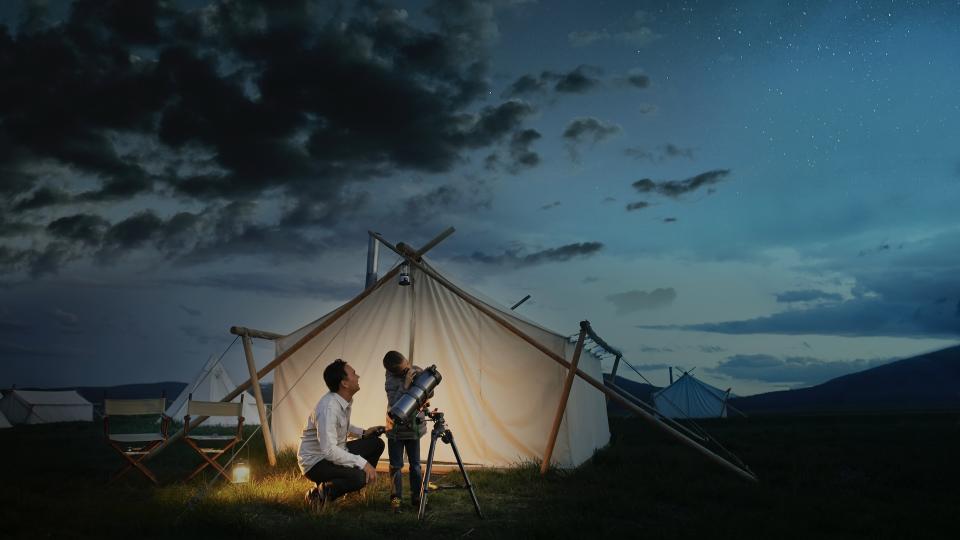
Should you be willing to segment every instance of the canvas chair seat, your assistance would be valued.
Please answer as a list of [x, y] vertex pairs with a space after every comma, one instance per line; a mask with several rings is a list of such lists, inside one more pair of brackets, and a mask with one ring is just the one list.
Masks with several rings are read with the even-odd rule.
[[236, 435], [191, 435], [190, 438], [197, 441], [219, 441], [230, 440], [236, 438]]
[[135, 434], [131, 433], [132, 434], [112, 434], [108, 435], [108, 438], [113, 441], [122, 442], [144, 442], [161, 441], [166, 439], [166, 436], [162, 433], [139, 433]]
[[[228, 402], [217, 402], [193, 400], [192, 394], [188, 394], [187, 413], [184, 419], [184, 442], [200, 455], [204, 461], [188, 475], [187, 481], [193, 478], [207, 467], [211, 466], [229, 482], [230, 478], [223, 466], [217, 460], [242, 440], [244, 418], [243, 413], [243, 395], [238, 403]], [[232, 434], [190, 434], [191, 416], [208, 417], [212, 416], [225, 417], [236, 417], [237, 421], [236, 431]], [[206, 444], [221, 442], [227, 443], [219, 447], [200, 446]]]
[[[138, 470], [151, 481], [155, 484], [159, 484], [155, 475], [144, 465], [143, 461], [152, 450], [168, 439], [167, 430], [170, 419], [164, 413], [166, 406], [166, 400], [163, 396], [157, 399], [116, 400], [110, 399], [104, 399], [104, 433], [108, 444], [123, 457], [126, 462], [111, 478], [111, 482], [133, 469]], [[110, 417], [123, 416], [159, 417], [161, 431], [148, 433], [116, 433], [111, 431]]]

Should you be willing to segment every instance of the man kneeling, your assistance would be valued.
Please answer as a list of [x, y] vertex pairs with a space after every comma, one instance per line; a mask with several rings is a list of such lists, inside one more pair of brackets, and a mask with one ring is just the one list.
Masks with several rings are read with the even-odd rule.
[[[384, 449], [384, 442], [377, 436], [371, 436], [383, 432], [383, 426], [375, 426], [365, 430], [349, 423], [353, 396], [360, 390], [359, 377], [352, 367], [339, 358], [324, 369], [324, 380], [330, 391], [321, 398], [307, 419], [298, 450], [298, 464], [303, 474], [309, 479], [317, 483], [319, 488], [308, 493], [308, 498], [318, 500], [322, 504], [333, 500], [347, 493], [359, 490], [376, 479], [376, 465]], [[348, 433], [363, 437], [347, 442]]]

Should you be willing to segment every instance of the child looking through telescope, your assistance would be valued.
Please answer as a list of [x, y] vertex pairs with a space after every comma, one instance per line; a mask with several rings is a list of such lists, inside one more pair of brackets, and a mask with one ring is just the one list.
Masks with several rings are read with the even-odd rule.
[[[418, 509], [422, 480], [419, 439], [425, 432], [423, 413], [418, 412], [408, 423], [393, 422], [391, 418], [387, 417], [387, 443], [392, 485], [391, 506], [395, 512], [400, 513], [402, 504], [402, 478], [401, 474], [404, 453], [406, 453], [409, 469], [409, 478], [412, 506]], [[389, 410], [411, 385], [416, 375], [423, 371], [420, 367], [414, 365], [400, 352], [392, 350], [385, 354], [383, 361], [385, 372], [385, 388]]]

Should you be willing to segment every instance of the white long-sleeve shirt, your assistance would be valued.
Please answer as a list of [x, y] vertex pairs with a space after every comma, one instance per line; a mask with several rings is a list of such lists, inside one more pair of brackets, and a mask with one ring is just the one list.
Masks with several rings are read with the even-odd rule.
[[346, 440], [349, 432], [358, 436], [362, 435], [364, 429], [350, 424], [351, 404], [337, 393], [329, 392], [321, 398], [308, 418], [302, 434], [298, 452], [298, 465], [304, 474], [320, 461], [325, 460], [343, 466], [363, 469], [368, 462], [362, 457], [346, 450]]

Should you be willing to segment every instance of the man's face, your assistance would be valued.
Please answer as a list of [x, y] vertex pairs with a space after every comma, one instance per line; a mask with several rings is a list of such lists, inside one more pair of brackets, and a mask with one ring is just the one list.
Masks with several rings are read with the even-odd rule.
[[359, 376], [356, 372], [353, 367], [348, 364], [345, 367], [346, 377], [341, 382], [341, 386], [354, 393], [360, 390], [359, 381]]

